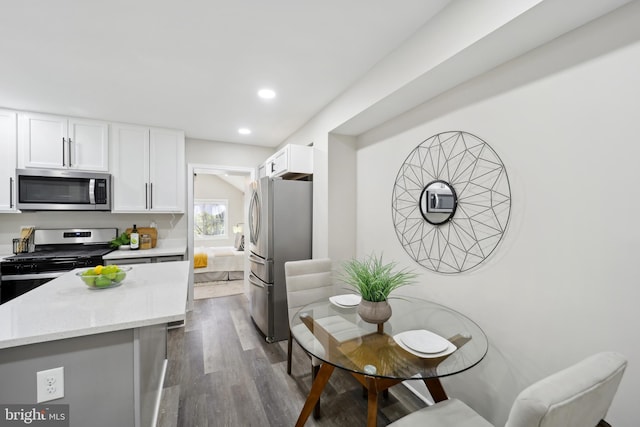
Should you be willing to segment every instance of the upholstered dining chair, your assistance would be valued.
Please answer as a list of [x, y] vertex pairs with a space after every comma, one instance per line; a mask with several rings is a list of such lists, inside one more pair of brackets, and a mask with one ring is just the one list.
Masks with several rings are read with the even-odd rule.
[[[603, 420], [611, 404], [627, 364], [625, 357], [613, 352], [604, 352], [593, 355], [578, 363], [541, 380], [522, 391], [515, 400], [510, 412], [505, 427], [585, 427], [607, 425]], [[456, 399], [450, 399], [435, 404], [408, 415], [389, 425], [395, 427], [405, 427], [423, 425], [446, 427], [494, 427], [490, 423], [461, 401]]]
[[[291, 325], [291, 319], [300, 308], [317, 300], [334, 295], [334, 288], [332, 278], [332, 266], [330, 258], [322, 258], [285, 262], [285, 279], [287, 290], [288, 317]], [[287, 372], [291, 376], [292, 352], [292, 333], [290, 328], [288, 337]], [[307, 344], [312, 346], [319, 345], [311, 333], [303, 330], [296, 336], [305, 338]], [[312, 382], [317, 375], [321, 362], [316, 358], [311, 356]], [[320, 405], [319, 400], [314, 410], [314, 417], [320, 417]], [[307, 328], [302, 324], [297, 327]]]

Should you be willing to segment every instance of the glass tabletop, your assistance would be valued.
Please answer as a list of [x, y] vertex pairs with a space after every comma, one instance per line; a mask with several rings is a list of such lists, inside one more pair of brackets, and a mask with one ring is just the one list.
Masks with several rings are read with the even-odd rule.
[[305, 306], [296, 313], [291, 322], [292, 336], [306, 352], [327, 363], [355, 373], [377, 377], [399, 379], [426, 379], [442, 377], [459, 373], [473, 367], [483, 359], [487, 352], [488, 342], [484, 333], [476, 323], [461, 313], [436, 303], [412, 297], [399, 297], [388, 300], [393, 310], [391, 318], [383, 324], [378, 325], [364, 322], [357, 313], [357, 306], [342, 306], [325, 299]]

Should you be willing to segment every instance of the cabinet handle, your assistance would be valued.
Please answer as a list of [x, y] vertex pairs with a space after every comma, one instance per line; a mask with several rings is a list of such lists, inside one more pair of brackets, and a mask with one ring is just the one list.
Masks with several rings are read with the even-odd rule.
[[65, 139], [63, 136], [62, 141], [62, 157], [63, 163], [62, 161], [62, 166], [66, 166], [65, 157]]
[[71, 138], [69, 138], [67, 139], [68, 143], [68, 153], [69, 167], [73, 166], [72, 165], [71, 158], [71, 145], [72, 141]]
[[13, 177], [9, 177], [9, 184], [10, 190], [9, 194], [10, 202], [10, 208], [13, 208]]
[[149, 199], [148, 192], [148, 183], [145, 183], [145, 209], [148, 209], [148, 203]]
[[149, 199], [150, 200], [149, 207], [151, 209], [153, 209], [153, 183], [150, 183], [149, 186], [150, 186]]
[[271, 162], [271, 173], [274, 173], [275, 169], [275, 162]]

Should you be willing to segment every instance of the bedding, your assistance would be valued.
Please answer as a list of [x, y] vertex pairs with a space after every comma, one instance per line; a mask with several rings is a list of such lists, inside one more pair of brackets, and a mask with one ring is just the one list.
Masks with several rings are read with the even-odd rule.
[[231, 246], [229, 247], [196, 247], [194, 257], [194, 281], [198, 283], [210, 281], [227, 280], [236, 280], [244, 278], [244, 264], [245, 252], [237, 250]]
[[208, 255], [205, 253], [196, 253], [194, 256], [194, 268], [200, 268], [207, 267], [208, 263]]

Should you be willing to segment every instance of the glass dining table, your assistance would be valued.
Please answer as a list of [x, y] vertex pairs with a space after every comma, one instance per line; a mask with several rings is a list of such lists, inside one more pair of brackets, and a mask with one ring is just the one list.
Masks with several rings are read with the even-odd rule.
[[367, 323], [360, 318], [353, 297], [336, 296], [304, 306], [294, 316], [290, 324], [292, 336], [306, 352], [322, 361], [320, 368], [296, 423], [297, 427], [303, 427], [336, 367], [349, 372], [367, 389], [368, 402], [367, 427], [376, 426], [378, 394], [405, 380], [423, 380], [435, 402], [439, 402], [448, 398], [439, 378], [457, 374], [467, 370], [478, 364], [487, 353], [488, 341], [482, 329], [468, 317], [452, 309], [436, 303], [412, 297], [397, 297], [389, 300], [392, 310], [392, 316], [387, 322], [380, 324]]

